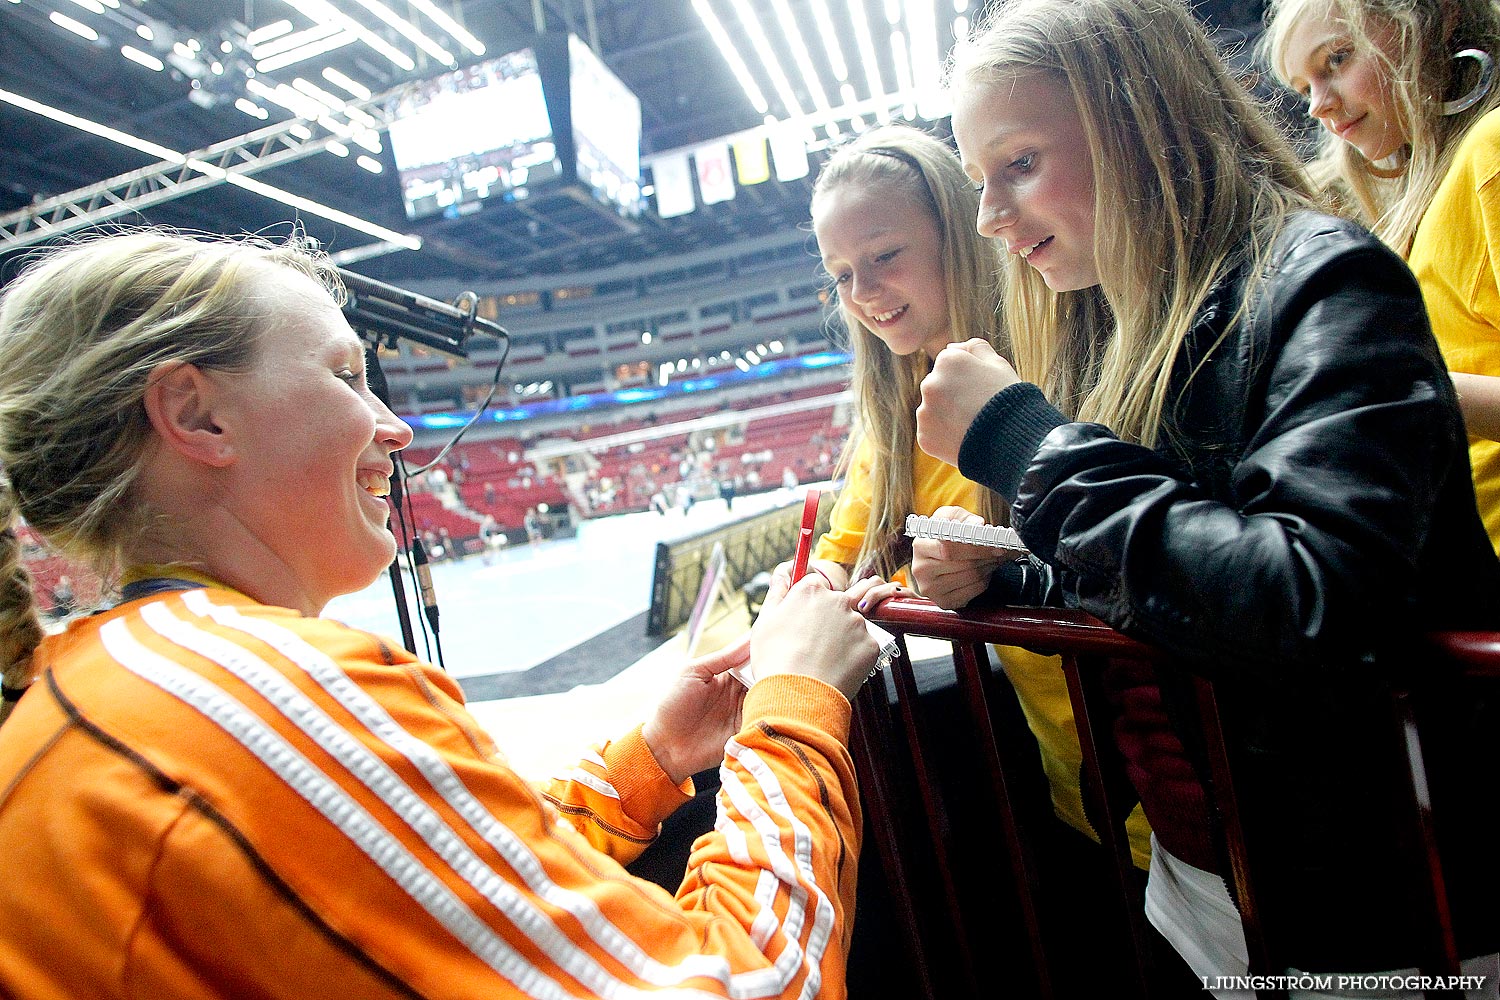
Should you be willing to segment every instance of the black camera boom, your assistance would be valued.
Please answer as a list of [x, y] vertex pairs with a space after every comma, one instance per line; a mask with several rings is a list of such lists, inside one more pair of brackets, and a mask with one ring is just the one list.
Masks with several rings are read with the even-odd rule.
[[394, 348], [398, 340], [405, 339], [428, 348], [460, 357], [468, 357], [467, 340], [477, 333], [505, 341], [509, 339], [508, 332], [495, 323], [477, 316], [478, 296], [472, 292], [464, 292], [453, 305], [371, 279], [341, 268], [337, 271], [347, 291], [343, 312], [355, 332], [375, 344]]

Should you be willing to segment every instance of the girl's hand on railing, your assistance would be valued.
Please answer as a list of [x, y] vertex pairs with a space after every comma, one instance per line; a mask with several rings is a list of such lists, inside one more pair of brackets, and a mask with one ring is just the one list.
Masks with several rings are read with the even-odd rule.
[[[985, 591], [995, 569], [1008, 558], [1003, 552], [992, 547], [922, 538], [913, 541], [912, 575], [920, 595], [949, 610], [961, 608]], [[933, 513], [934, 519], [983, 524], [982, 516], [956, 506], [944, 506]]]
[[911, 596], [911, 591], [899, 583], [886, 581], [874, 576], [862, 579], [848, 590], [852, 595], [860, 585], [868, 585], [859, 590], [859, 599], [855, 604], [856, 610], [868, 617], [883, 601], [896, 596]]
[[832, 590], [819, 574], [809, 572], [777, 605], [764, 607], [751, 633], [751, 657], [753, 676], [758, 680], [777, 673], [793, 673], [813, 676], [833, 686], [851, 700], [875, 664], [878, 648], [856, 606], [869, 590], [883, 582], [877, 576], [858, 582], [847, 591]]

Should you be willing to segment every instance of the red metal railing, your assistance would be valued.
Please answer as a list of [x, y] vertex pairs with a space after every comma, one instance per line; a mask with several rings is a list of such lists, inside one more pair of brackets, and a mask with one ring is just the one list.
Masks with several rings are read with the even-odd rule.
[[[1018, 764], [1003, 751], [996, 706], [1003, 680], [989, 667], [988, 643], [1062, 656], [1083, 755], [1083, 787], [1100, 839], [1114, 869], [1123, 926], [1135, 962], [1110, 994], [1149, 998], [1152, 987], [1149, 934], [1125, 828], [1126, 815], [1109, 790], [1126, 787], [1124, 764], [1105, 721], [1112, 715], [1103, 690], [1104, 667], [1112, 661], [1171, 662], [1163, 651], [1128, 638], [1081, 611], [1021, 608], [949, 612], [918, 598], [885, 601], [871, 618], [899, 636], [903, 652], [890, 669], [890, 687], [868, 683], [856, 700], [855, 760], [877, 850], [904, 935], [911, 942], [910, 973], [923, 997], [995, 996], [993, 969], [973, 924], [989, 919], [967, 898], [956, 873], [972, 871], [976, 858], [955, 858], [953, 830], [941, 786], [962, 782], [965, 791], [987, 794], [1001, 842], [988, 861], [1008, 869], [1033, 966], [1033, 996], [1052, 997], [1058, 969], [1039, 915], [1036, 851], [1017, 817], [1012, 789]], [[1281, 971], [1267, 949], [1255, 891], [1255, 874], [1246, 855], [1234, 777], [1213, 684], [1198, 678], [1195, 685], [1212, 780], [1210, 800], [1221, 824], [1254, 972]], [[1418, 729], [1409, 698], [1399, 691], [1393, 700], [1392, 740], [1404, 740], [1413, 813], [1427, 856], [1414, 859], [1427, 873], [1432, 911], [1429, 973], [1456, 976], [1459, 962], [1437, 852]], [[951, 641], [958, 694], [964, 706], [964, 718], [925, 718], [905, 641], [907, 634]], [[1465, 677], [1500, 677], [1500, 633], [1452, 633], [1431, 636], [1431, 654], [1458, 666]], [[965, 774], [936, 773], [932, 736], [934, 726], [971, 726], [978, 759]]]

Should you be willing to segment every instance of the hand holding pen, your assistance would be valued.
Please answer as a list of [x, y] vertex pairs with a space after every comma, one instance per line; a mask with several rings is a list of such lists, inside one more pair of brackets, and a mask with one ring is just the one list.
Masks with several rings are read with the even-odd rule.
[[[811, 571], [821, 578], [815, 589], [837, 595], [842, 603], [857, 612], [862, 612], [890, 594], [890, 586], [876, 576], [848, 586], [848, 573], [838, 564], [827, 564], [827, 571], [813, 564], [811, 557], [822, 493], [817, 487], [808, 490], [803, 507], [793, 559], [778, 566], [774, 572], [771, 591], [762, 609], [762, 614], [793, 594], [807, 589], [796, 585]], [[865, 622], [866, 633], [879, 643], [879, 653], [873, 668], [869, 668], [864, 676], [871, 676], [900, 651], [892, 635], [869, 622]], [[735, 670], [735, 676], [747, 684], [765, 674], [754, 663]], [[851, 694], [842, 683], [834, 683], [847, 695]], [[779, 664], [769, 668], [779, 673]]]

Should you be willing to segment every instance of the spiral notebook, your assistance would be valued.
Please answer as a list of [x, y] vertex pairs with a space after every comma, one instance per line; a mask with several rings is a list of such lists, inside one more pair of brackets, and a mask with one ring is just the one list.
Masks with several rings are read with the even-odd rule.
[[1000, 548], [1020, 552], [1028, 551], [1018, 534], [1011, 528], [986, 524], [976, 524], [945, 520], [913, 514], [906, 517], [905, 534], [913, 538], [925, 538]]

